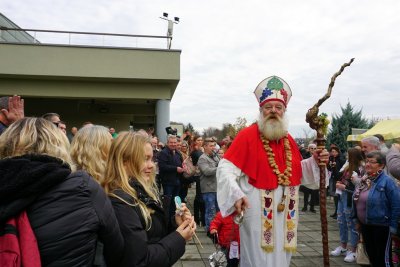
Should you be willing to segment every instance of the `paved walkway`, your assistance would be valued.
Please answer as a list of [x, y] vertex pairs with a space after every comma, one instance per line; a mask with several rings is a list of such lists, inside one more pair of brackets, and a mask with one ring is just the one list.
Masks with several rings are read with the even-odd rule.
[[[305, 266], [309, 267], [314, 266], [323, 266], [321, 226], [319, 209], [318, 205], [316, 214], [309, 212], [300, 212], [300, 221], [298, 231], [298, 248], [296, 254], [292, 255], [291, 267], [296, 267]], [[200, 267], [209, 266], [208, 261], [208, 256], [216, 250], [210, 239], [207, 237], [203, 227], [198, 227], [196, 232], [204, 248], [201, 248], [200, 245], [191, 241], [186, 247], [186, 252], [182, 258], [173, 267]], [[339, 245], [339, 229], [336, 221], [328, 216], [333, 213], [334, 205], [333, 200], [328, 197], [327, 201], [328, 227], [329, 251], [331, 251]], [[356, 264], [347, 263], [343, 262], [344, 256], [335, 257], [330, 256], [330, 266], [359, 266]], [[188, 202], [188, 207], [192, 210], [194, 195], [194, 188], [189, 189]], [[302, 207], [302, 193], [300, 193], [300, 207]]]

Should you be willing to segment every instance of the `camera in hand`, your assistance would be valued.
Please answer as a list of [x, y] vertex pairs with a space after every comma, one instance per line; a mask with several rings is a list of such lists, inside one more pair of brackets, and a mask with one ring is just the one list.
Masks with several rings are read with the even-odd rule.
[[168, 135], [177, 135], [177, 129], [173, 128], [169, 126], [170, 127], [167, 127], [165, 128]]

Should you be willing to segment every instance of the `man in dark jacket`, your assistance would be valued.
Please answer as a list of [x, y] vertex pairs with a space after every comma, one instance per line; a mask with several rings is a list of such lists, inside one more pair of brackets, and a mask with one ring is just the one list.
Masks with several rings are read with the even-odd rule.
[[[177, 137], [174, 135], [168, 135], [167, 146], [160, 152], [158, 156], [159, 176], [162, 184], [163, 190], [163, 194], [173, 199], [174, 197], [179, 195], [180, 187], [180, 178], [184, 170], [182, 167], [182, 158], [180, 154], [176, 151], [177, 141]], [[175, 209], [174, 205], [170, 205], [170, 214], [172, 215]]]

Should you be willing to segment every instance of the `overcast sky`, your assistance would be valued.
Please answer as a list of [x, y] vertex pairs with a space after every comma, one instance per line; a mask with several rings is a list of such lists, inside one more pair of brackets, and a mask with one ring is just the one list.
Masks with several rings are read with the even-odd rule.
[[400, 98], [400, 0], [363, 1], [355, 0], [260, 1], [252, 0], [204, 0], [200, 1], [184, 0], [155, 1], [143, 0], [13, 0], [0, 2], [0, 11], [19, 26], [26, 28], [154, 35], [166, 35], [167, 22], [158, 18], [165, 12], [180, 18], [180, 23], [174, 26], [172, 48], [181, 50], [181, 79], [171, 103], [171, 120], [193, 124], [197, 130], [211, 126], [220, 128], [224, 122], [234, 123], [237, 117], [245, 117], [250, 123], [256, 119], [259, 108], [253, 92], [258, 83], [268, 76], [277, 75], [286, 80], [291, 87], [293, 94], [288, 110], [291, 135], [302, 136], [309, 129], [305, 121], [306, 112], [326, 91], [331, 77], [343, 64], [354, 57], [356, 61], [338, 77], [331, 97], [319, 109], [330, 115], [340, 113], [340, 106], [345, 106], [348, 100], [357, 110], [361, 109], [366, 118], [400, 118], [399, 106]]

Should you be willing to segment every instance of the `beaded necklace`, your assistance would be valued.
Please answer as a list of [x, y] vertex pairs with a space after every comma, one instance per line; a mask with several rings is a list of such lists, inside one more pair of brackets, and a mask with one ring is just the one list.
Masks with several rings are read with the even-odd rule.
[[287, 136], [284, 137], [284, 146], [286, 157], [286, 168], [284, 172], [285, 173], [281, 173], [279, 169], [278, 165], [275, 160], [275, 155], [272, 149], [269, 145], [269, 140], [268, 140], [261, 134], [260, 133], [261, 140], [263, 144], [265, 150], [267, 154], [269, 163], [274, 172], [278, 178], [278, 184], [280, 185], [287, 186], [291, 183], [289, 179], [292, 175], [292, 153], [290, 147], [289, 141]]

